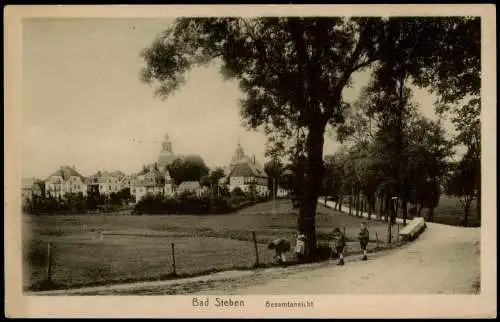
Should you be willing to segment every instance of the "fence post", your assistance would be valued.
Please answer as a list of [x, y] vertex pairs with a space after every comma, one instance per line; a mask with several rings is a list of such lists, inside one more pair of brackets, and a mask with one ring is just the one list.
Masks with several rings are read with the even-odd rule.
[[175, 248], [174, 243], [171, 243], [172, 255], [172, 263], [173, 275], [177, 275], [176, 270], [175, 253]]
[[52, 256], [51, 243], [50, 241], [47, 245], [47, 249], [46, 272], [46, 280], [50, 282], [51, 280], [52, 282]]
[[399, 236], [400, 226], [398, 222], [397, 225], [397, 232], [396, 241], [399, 242]]
[[376, 249], [377, 251], [379, 247], [379, 243], [378, 234], [379, 233], [375, 232], [376, 240]]
[[255, 231], [252, 231], [253, 240], [255, 252], [256, 259], [256, 263], [255, 266], [258, 267], [260, 265], [259, 258], [257, 242], [256, 235]]

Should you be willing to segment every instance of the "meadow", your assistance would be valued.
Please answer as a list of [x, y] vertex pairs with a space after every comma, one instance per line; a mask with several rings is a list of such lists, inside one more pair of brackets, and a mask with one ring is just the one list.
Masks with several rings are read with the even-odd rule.
[[[463, 217], [464, 211], [462, 206], [458, 198], [445, 195], [441, 197], [439, 204], [436, 208], [434, 212], [434, 222], [450, 225], [459, 226], [461, 225], [461, 221]], [[471, 205], [470, 214], [468, 220], [468, 227], [481, 227], [481, 220], [477, 217], [476, 212], [476, 201], [474, 200]]]
[[[261, 203], [232, 214], [216, 215], [95, 215], [60, 215], [42, 216], [24, 215], [24, 289], [34, 289], [46, 277], [47, 243], [51, 242], [52, 266], [52, 279], [57, 288], [63, 288], [124, 282], [173, 278], [172, 242], [175, 248], [175, 260], [177, 277], [189, 276], [227, 269], [251, 269], [256, 261], [252, 232], [256, 234], [259, 262], [262, 266], [272, 265], [274, 253], [267, 249], [267, 243], [275, 238], [282, 237], [291, 240], [294, 247], [298, 213], [293, 209], [290, 201], [280, 199], [273, 208], [273, 202]], [[348, 241], [347, 253], [360, 252], [356, 238], [362, 219], [347, 215], [318, 205], [316, 221], [318, 240], [322, 243], [330, 242], [330, 234], [336, 226], [345, 230]], [[367, 225], [371, 233], [370, 249], [376, 248], [376, 236], [382, 248], [387, 238], [387, 226], [384, 222], [370, 221]], [[397, 233], [396, 226], [393, 230], [393, 238]], [[292, 251], [288, 256], [293, 260]]]

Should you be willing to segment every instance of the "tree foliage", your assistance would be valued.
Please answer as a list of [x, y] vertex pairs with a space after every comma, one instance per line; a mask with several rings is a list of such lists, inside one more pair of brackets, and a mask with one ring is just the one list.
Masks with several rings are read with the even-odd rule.
[[282, 162], [278, 159], [274, 158], [264, 164], [264, 170], [268, 177], [268, 187], [270, 192], [271, 190], [272, 195], [276, 195], [278, 186], [282, 186], [283, 180], [282, 175], [284, 170], [284, 166]]
[[467, 153], [463, 158], [452, 167], [451, 172], [445, 187], [448, 194], [458, 197], [464, 210], [464, 216], [462, 220], [463, 225], [467, 225], [472, 202], [476, 196], [476, 174], [480, 169], [480, 161], [470, 153]]
[[[142, 54], [146, 64], [142, 72], [142, 80], [154, 86], [156, 94], [164, 98], [168, 97], [186, 81], [185, 74], [191, 68], [218, 60], [223, 77], [237, 80], [244, 97], [241, 101], [241, 115], [247, 126], [254, 129], [260, 128], [273, 139], [274, 152], [282, 150], [283, 142], [291, 139], [296, 142], [290, 151], [296, 181], [295, 188], [300, 207], [298, 230], [306, 235], [307, 257], [313, 259], [316, 246], [315, 219], [317, 200], [322, 188], [323, 176], [323, 154], [324, 134], [327, 124], [334, 126], [344, 123], [345, 112], [349, 107], [342, 98], [342, 90], [351, 85], [351, 74], [380, 62], [376, 72], [389, 88], [403, 76], [411, 76], [424, 86], [433, 86], [448, 94], [442, 85], [450, 78], [467, 71], [476, 61], [467, 56], [477, 54], [473, 43], [462, 44], [466, 30], [479, 27], [475, 21], [458, 17], [394, 18], [366, 17], [330, 17], [326, 18], [278, 17], [262, 17], [258, 18], [182, 18], [175, 21], [172, 27], [162, 33]], [[397, 113], [401, 110], [387, 104], [390, 113]], [[395, 76], [393, 81], [388, 75]]]
[[205, 177], [209, 174], [209, 170], [204, 161], [202, 157], [197, 155], [191, 155], [184, 157], [175, 159], [168, 167], [171, 176], [175, 184], [179, 184], [185, 181], [200, 181], [204, 177]]

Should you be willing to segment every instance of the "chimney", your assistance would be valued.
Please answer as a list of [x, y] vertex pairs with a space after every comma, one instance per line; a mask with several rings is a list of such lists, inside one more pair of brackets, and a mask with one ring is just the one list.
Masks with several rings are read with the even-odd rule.
[[76, 166], [73, 164], [72, 168], [74, 169], [72, 170], [76, 170]]
[[254, 153], [252, 160], [253, 164], [256, 164], [256, 160], [255, 155]]

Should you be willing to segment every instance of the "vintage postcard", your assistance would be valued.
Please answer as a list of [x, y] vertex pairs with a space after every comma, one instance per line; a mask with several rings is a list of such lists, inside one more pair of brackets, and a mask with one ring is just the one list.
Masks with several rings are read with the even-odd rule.
[[496, 21], [493, 5], [447, 5], [97, 6], [9, 6], [5, 8], [5, 86], [4, 229], [6, 317], [315, 317], [321, 318], [496, 317]]

